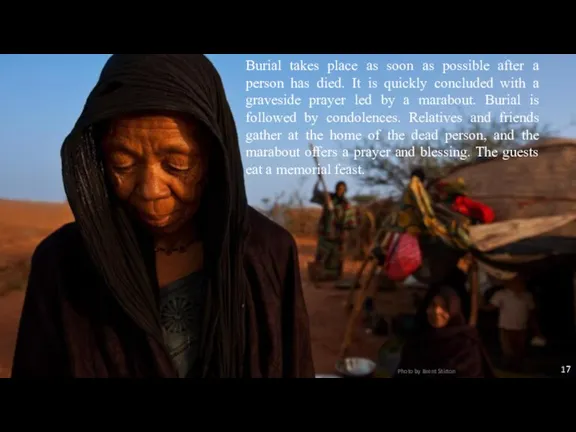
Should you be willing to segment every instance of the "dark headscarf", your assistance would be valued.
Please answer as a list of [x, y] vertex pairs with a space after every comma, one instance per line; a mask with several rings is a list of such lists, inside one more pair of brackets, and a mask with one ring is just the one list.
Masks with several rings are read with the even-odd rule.
[[338, 181], [336, 184], [335, 190], [339, 190], [337, 189], [341, 186], [344, 186], [345, 189], [347, 189], [347, 185], [346, 182], [342, 181]]
[[[338, 181], [336, 184], [335, 188], [335, 192], [331, 194], [332, 201], [333, 200], [338, 200], [343, 202], [347, 202], [347, 197], [346, 199], [345, 194], [347, 190], [347, 186], [346, 182], [342, 181]], [[340, 186], [344, 186], [345, 190], [344, 195], [340, 196], [338, 196], [336, 192]]]
[[204, 125], [214, 138], [210, 148], [210, 174], [199, 217], [204, 236], [205, 269], [211, 279], [202, 344], [202, 376], [234, 377], [241, 375], [245, 340], [245, 328], [243, 308], [247, 287], [242, 261], [245, 241], [248, 233], [247, 214], [248, 208], [236, 126], [218, 72], [203, 54], [115, 54], [107, 62], [95, 87], [92, 91], [74, 128], [63, 144], [61, 153], [64, 185], [68, 200], [93, 262], [105, 282], [107, 292], [112, 294], [128, 316], [144, 331], [161, 342], [162, 338], [158, 307], [158, 291], [151, 238], [134, 224], [116, 200], [106, 179], [100, 145], [95, 138], [95, 127], [118, 116], [140, 112], [175, 112], [189, 116]]
[[[430, 369], [435, 370], [442, 369], [458, 371], [453, 377], [493, 377], [492, 368], [483, 347], [478, 333], [476, 329], [468, 325], [462, 311], [460, 299], [457, 293], [449, 287], [443, 287], [436, 294], [444, 299], [450, 318], [446, 326], [442, 328], [434, 328], [429, 324], [418, 333], [413, 335], [404, 347], [399, 369]], [[448, 373], [437, 377], [451, 377]], [[404, 377], [402, 373], [398, 373], [397, 377]]]
[[467, 276], [455, 266], [440, 282], [430, 284], [422, 302], [419, 307], [416, 316], [416, 325], [417, 329], [425, 329], [429, 326], [426, 314], [427, 307], [431, 303], [432, 299], [442, 291], [447, 286], [459, 296], [461, 312], [467, 322], [470, 316], [470, 296], [466, 288]]
[[467, 327], [465, 318], [462, 309], [460, 297], [458, 295], [455, 290], [449, 287], [441, 287], [435, 296], [440, 296], [444, 301], [446, 305], [446, 309], [450, 317], [449, 321], [445, 327], [439, 329], [431, 327], [428, 323], [428, 330], [437, 333], [451, 329], [455, 329], [463, 326]]

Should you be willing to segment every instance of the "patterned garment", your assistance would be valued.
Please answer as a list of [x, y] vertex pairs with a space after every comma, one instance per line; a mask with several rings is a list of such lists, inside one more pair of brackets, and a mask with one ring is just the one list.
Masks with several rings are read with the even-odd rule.
[[322, 263], [322, 274], [317, 276], [321, 279], [337, 280], [341, 276], [343, 268], [344, 246], [342, 241], [329, 240], [324, 237], [319, 237], [316, 252], [315, 262]]
[[199, 346], [205, 296], [207, 284], [205, 279], [201, 273], [193, 273], [170, 284], [160, 290], [160, 315], [165, 343], [180, 378], [186, 377], [197, 359]]
[[440, 238], [445, 244], [458, 249], [467, 249], [472, 246], [468, 234], [469, 220], [459, 220], [449, 215], [435, 212], [432, 206], [431, 198], [421, 182], [417, 177], [413, 177], [408, 188], [404, 192], [400, 208], [393, 216], [386, 226], [387, 230], [393, 232], [407, 233], [415, 236], [424, 235], [428, 235]]
[[411, 187], [409, 187], [403, 192], [400, 208], [395, 214], [390, 227], [390, 231], [410, 234], [415, 235], [419, 235], [425, 232], [426, 228], [423, 223], [422, 213], [420, 209], [417, 201], [415, 198]]
[[323, 209], [318, 225], [318, 235], [322, 237], [327, 237], [330, 239], [336, 239], [340, 237], [343, 231], [347, 231], [355, 229], [357, 224], [357, 215], [356, 211], [350, 204], [347, 199], [343, 197], [339, 197], [334, 194], [330, 194], [333, 205], [334, 211], [330, 211], [325, 202], [325, 194], [319, 190], [315, 189], [313, 195], [311, 202], [321, 205]]
[[345, 198], [338, 197], [334, 194], [331, 195], [334, 211], [331, 211], [325, 203], [325, 197], [324, 193], [315, 188], [311, 202], [324, 206], [318, 225], [318, 242], [316, 254], [316, 263], [322, 263], [323, 271], [321, 278], [335, 279], [339, 278], [342, 272], [344, 257], [344, 232], [356, 229], [358, 216], [356, 211]]

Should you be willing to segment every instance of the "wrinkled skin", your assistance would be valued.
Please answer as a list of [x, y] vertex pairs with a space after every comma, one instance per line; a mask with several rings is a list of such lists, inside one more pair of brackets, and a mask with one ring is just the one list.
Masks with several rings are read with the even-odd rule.
[[145, 115], [119, 118], [113, 121], [103, 143], [106, 167], [115, 193], [150, 231], [156, 235], [169, 235], [177, 232], [192, 219], [199, 207], [207, 176], [207, 160], [202, 135], [196, 125], [177, 116], [163, 115]]

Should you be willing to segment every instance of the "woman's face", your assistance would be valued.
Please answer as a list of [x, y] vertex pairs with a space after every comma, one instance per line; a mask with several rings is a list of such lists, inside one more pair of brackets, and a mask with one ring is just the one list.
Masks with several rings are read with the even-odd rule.
[[450, 316], [448, 310], [447, 312], [448, 307], [445, 300], [441, 296], [437, 296], [433, 298], [431, 303], [427, 309], [427, 317], [429, 322], [432, 327], [437, 328], [441, 328], [446, 326], [450, 320]]
[[147, 115], [125, 117], [113, 121], [110, 129], [103, 142], [106, 167], [116, 194], [151, 231], [157, 233], [171, 233], [176, 231], [192, 218], [199, 206], [207, 175], [207, 163], [205, 144], [200, 142], [198, 130], [194, 124], [175, 117], [160, 115]]
[[346, 191], [346, 185], [342, 184], [339, 184], [337, 187], [336, 191], [336, 195], [340, 197], [342, 197], [345, 195]]

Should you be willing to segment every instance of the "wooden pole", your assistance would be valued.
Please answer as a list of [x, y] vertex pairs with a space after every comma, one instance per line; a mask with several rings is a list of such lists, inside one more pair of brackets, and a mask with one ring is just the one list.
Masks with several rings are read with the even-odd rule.
[[[326, 209], [324, 209], [333, 213], [333, 209], [329, 204], [331, 203], [331, 199], [326, 182], [321, 172], [321, 168], [318, 156], [315, 153], [315, 147], [313, 143], [309, 143], [309, 147], [312, 153], [312, 156], [316, 165], [318, 169], [318, 178], [323, 188], [324, 198]], [[326, 262], [329, 257], [329, 254], [326, 254], [322, 260], [321, 265], [325, 266]]]
[[361, 313], [369, 288], [379, 266], [377, 260], [373, 260], [371, 264], [372, 266], [370, 270], [368, 278], [362, 287], [357, 293], [352, 312], [348, 320], [343, 340], [338, 357], [340, 359], [345, 356], [352, 342], [357, 321]]
[[479, 274], [477, 260], [473, 260], [470, 266], [468, 274], [468, 278], [470, 286], [471, 308], [470, 316], [469, 321], [469, 326], [476, 327], [478, 319], [479, 295]]
[[313, 143], [309, 143], [309, 146], [314, 160], [318, 169], [318, 176], [321, 183], [323, 187], [324, 191], [325, 201], [327, 205], [331, 200], [327, 185], [322, 174], [321, 173], [320, 168], [321, 168], [320, 164], [319, 159], [315, 153], [315, 147]]
[[372, 250], [377, 247], [380, 246], [386, 247], [392, 233], [387, 232], [383, 240], [379, 242], [379, 239], [386, 226], [388, 219], [387, 218], [376, 234], [373, 244], [368, 256], [364, 260], [361, 266], [357, 272], [353, 281], [349, 289], [349, 292], [345, 306], [346, 309], [350, 308], [353, 304], [352, 303], [354, 295], [355, 289], [359, 286], [361, 278], [364, 272], [370, 261], [375, 259], [372, 254]]
[[363, 274], [366, 268], [371, 260], [375, 259], [371, 253], [364, 260], [361, 266], [357, 272], [354, 278], [350, 287], [347, 299], [344, 305], [346, 309], [352, 308], [354, 303], [353, 300], [354, 294], [359, 286], [360, 281]]

